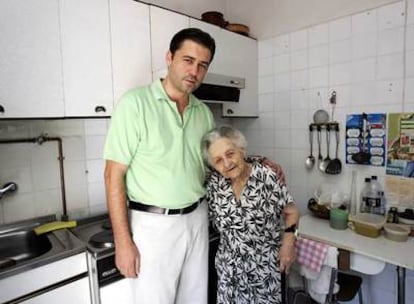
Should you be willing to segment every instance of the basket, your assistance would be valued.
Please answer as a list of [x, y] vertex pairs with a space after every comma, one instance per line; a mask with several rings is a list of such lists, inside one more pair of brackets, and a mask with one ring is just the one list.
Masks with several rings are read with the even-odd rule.
[[327, 207], [327, 206], [316, 203], [318, 202], [313, 198], [311, 198], [308, 202], [308, 208], [311, 212], [313, 216], [323, 219], [330, 219], [330, 208]]

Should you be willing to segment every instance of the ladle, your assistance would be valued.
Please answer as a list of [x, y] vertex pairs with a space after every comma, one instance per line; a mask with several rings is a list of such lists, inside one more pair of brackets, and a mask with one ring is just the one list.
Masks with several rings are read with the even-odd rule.
[[310, 150], [310, 154], [307, 158], [305, 162], [305, 167], [309, 170], [313, 168], [315, 163], [315, 158], [313, 155], [313, 128], [311, 124], [309, 127], [309, 134]]
[[330, 145], [330, 128], [328, 124], [326, 127], [326, 133], [327, 151], [327, 155], [325, 159], [323, 161], [319, 163], [319, 167], [320, 171], [324, 172], [325, 173], [328, 166], [331, 160], [329, 155]]
[[317, 133], [318, 149], [318, 165], [320, 165], [323, 160], [323, 157], [321, 153], [321, 126], [317, 126]]

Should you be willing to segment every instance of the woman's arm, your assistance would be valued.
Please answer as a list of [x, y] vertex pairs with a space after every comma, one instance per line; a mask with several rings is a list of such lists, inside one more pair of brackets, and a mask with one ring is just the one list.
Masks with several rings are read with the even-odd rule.
[[[279, 253], [280, 271], [288, 273], [291, 266], [295, 260], [296, 256], [295, 247], [296, 234], [293, 232], [284, 232], [282, 238], [282, 242], [281, 247]], [[299, 211], [294, 203], [289, 203], [283, 208], [282, 215], [284, 219], [285, 227], [291, 227], [294, 225], [298, 226], [299, 218]]]

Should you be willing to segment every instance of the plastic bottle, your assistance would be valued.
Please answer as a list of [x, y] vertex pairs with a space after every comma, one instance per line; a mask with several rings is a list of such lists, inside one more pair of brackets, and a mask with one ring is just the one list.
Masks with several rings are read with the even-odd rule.
[[371, 179], [369, 178], [365, 178], [365, 183], [361, 191], [360, 198], [360, 213], [369, 212], [369, 195], [371, 190], [370, 187], [371, 186], [370, 183]]
[[370, 207], [370, 212], [373, 213], [383, 215], [385, 214], [385, 208], [384, 204], [385, 202], [383, 198], [384, 198], [384, 193], [381, 185], [378, 181], [376, 176], [371, 176], [371, 190], [369, 195], [368, 204]]

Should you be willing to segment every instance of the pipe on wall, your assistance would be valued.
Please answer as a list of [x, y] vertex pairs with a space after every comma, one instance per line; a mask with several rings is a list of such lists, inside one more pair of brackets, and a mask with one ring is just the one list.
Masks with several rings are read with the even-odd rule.
[[58, 145], [58, 157], [60, 173], [61, 194], [62, 202], [62, 221], [68, 221], [67, 209], [66, 194], [64, 174], [64, 163], [62, 139], [59, 137], [50, 137], [45, 134], [41, 134], [40, 136], [32, 138], [10, 139], [4, 140], [0, 140], [0, 144], [4, 144], [27, 143], [36, 143], [40, 145], [46, 142], [52, 141], [56, 141]]

